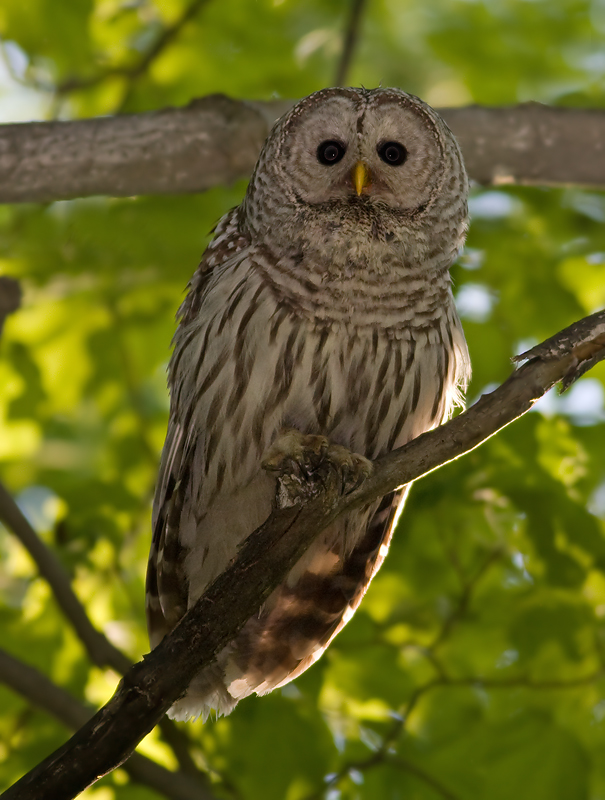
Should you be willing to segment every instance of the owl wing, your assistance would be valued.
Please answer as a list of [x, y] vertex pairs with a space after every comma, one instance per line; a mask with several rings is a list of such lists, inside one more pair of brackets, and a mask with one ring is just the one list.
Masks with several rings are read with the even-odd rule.
[[[167, 633], [171, 631], [187, 610], [188, 584], [183, 568], [184, 560], [179, 531], [183, 507], [189, 490], [193, 443], [190, 436], [191, 428], [180, 408], [180, 394], [173, 380], [178, 366], [178, 355], [175, 351], [171, 360], [169, 371], [173, 388], [167, 435], [162, 454], [153, 507], [152, 524], [153, 532], [146, 581], [146, 614], [151, 646], [155, 647]], [[210, 280], [215, 270], [239, 254], [250, 242], [240, 233], [238, 223], [238, 209], [234, 208], [223, 217], [215, 228], [215, 236], [204, 253], [199, 266], [189, 284], [187, 296], [178, 313], [180, 325], [185, 327], [197, 317], [203, 304]]]

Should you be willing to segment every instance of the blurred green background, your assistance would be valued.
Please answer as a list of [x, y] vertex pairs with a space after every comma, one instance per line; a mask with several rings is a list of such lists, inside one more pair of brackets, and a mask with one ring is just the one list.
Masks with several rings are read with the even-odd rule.
[[[290, 686], [266, 698], [245, 700], [228, 719], [185, 725], [194, 761], [207, 776], [217, 797], [238, 800], [299, 800], [306, 798], [394, 800], [603, 800], [605, 796], [605, 366], [601, 364], [561, 398], [552, 393], [530, 413], [473, 453], [421, 481], [413, 491], [389, 557], [354, 619], [316, 666]], [[0, 272], [22, 281], [23, 308], [7, 320], [0, 342], [0, 476], [43, 539], [63, 562], [94, 624], [133, 660], [147, 651], [142, 587], [150, 535], [150, 502], [169, 409], [164, 379], [177, 307], [215, 221], [244, 195], [244, 183], [195, 196], [88, 199], [44, 205], [0, 206]], [[1, 122], [145, 111], [217, 92], [250, 99], [296, 98], [335, 82], [351, 5], [343, 0], [197, 0], [185, 25], [178, 24], [189, 6], [181, 0], [1, 0], [0, 116]], [[605, 0], [367, 0], [346, 83], [400, 86], [435, 105], [504, 104], [533, 100], [556, 105], [605, 106]], [[468, 402], [509, 375], [512, 355], [605, 304], [605, 195], [572, 188], [472, 188], [469, 246], [452, 271], [474, 369]], [[116, 686], [117, 674], [93, 667], [28, 555], [7, 530], [0, 527], [0, 637], [4, 648], [83, 701], [101, 705]], [[66, 739], [65, 727], [0, 685], [0, 787], [4, 789]], [[98, 800], [154, 800], [161, 796], [117, 770], [83, 795]], [[154, 732], [140, 749], [172, 770], [175, 756]], [[166, 43], [154, 59], [148, 56], [162, 36]]]

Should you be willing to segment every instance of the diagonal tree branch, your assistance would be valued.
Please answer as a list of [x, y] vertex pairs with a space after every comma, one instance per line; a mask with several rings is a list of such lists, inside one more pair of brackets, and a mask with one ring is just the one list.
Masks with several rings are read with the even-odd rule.
[[[32, 557], [41, 575], [49, 584], [59, 606], [66, 617], [70, 621], [93, 663], [100, 667], [110, 666], [122, 675], [130, 668], [131, 662], [100, 632], [93, 626], [84, 608], [71, 587], [69, 575], [53, 551], [41, 540], [4, 485], [0, 481], [0, 522], [12, 531]], [[19, 283], [14, 279], [0, 276], [0, 322], [19, 307], [21, 294]]]
[[[147, 194], [175, 194], [202, 191], [249, 176], [272, 123], [292, 105], [290, 100], [264, 103], [233, 100], [220, 94], [193, 101], [189, 106], [146, 113], [61, 122], [43, 122], [0, 125], [0, 203], [43, 202], [95, 195], [128, 196]], [[471, 178], [482, 184], [518, 183], [529, 184], [605, 186], [605, 111], [558, 108], [529, 103], [517, 106], [497, 108], [478, 107], [439, 109], [459, 140]]]
[[[50, 586], [54, 596], [65, 617], [69, 620], [93, 663], [100, 667], [111, 667], [120, 674], [126, 673], [132, 665], [128, 658], [119, 650], [99, 631], [92, 624], [83, 606], [72, 589], [69, 575], [55, 554], [38, 536], [4, 485], [0, 481], [0, 521], [13, 532], [32, 557], [36, 564], [40, 573]], [[174, 725], [170, 719], [166, 718], [160, 722], [163, 737], [172, 749], [183, 772], [197, 776], [198, 781], [203, 774], [198, 770], [189, 753], [189, 740], [185, 733]]]
[[93, 626], [83, 606], [72, 589], [69, 575], [55, 554], [38, 536], [4, 485], [0, 482], [0, 521], [13, 532], [32, 557], [41, 575], [49, 584], [57, 602], [63, 613], [72, 624], [78, 637], [83, 644], [92, 662], [101, 667], [110, 666], [119, 673], [124, 674], [131, 666], [129, 659], [120, 651], [99, 631]]
[[147, 734], [182, 693], [198, 671], [209, 664], [258, 609], [320, 532], [341, 514], [362, 506], [470, 451], [530, 409], [541, 396], [559, 381], [570, 381], [581, 372], [586, 361], [593, 363], [605, 357], [605, 310], [567, 328], [533, 351], [524, 355], [530, 359], [494, 392], [483, 396], [473, 407], [449, 422], [376, 461], [373, 473], [360, 487], [347, 496], [339, 495], [336, 476], [328, 477], [325, 490], [305, 505], [274, 510], [266, 522], [247, 539], [229, 568], [219, 576], [169, 636], [126, 674], [111, 700], [63, 746], [2, 795], [7, 800], [35, 800], [55, 796], [68, 800], [127, 759], [139, 741]]
[[[87, 723], [94, 712], [77, 701], [68, 693], [53, 683], [44, 675], [34, 668], [16, 659], [0, 648], [0, 681], [24, 697], [31, 703], [56, 718], [70, 729], [76, 729]], [[135, 753], [124, 767], [133, 779], [154, 789], [172, 800], [213, 800], [213, 796], [196, 780], [183, 773], [176, 773], [162, 767], [143, 755]]]
[[[99, 631], [92, 624], [83, 606], [72, 589], [69, 575], [53, 552], [39, 537], [21, 511], [11, 495], [0, 481], [0, 521], [15, 534], [35, 562], [41, 575], [47, 581], [60, 608], [73, 627], [93, 663], [102, 668], [108, 666], [123, 675], [131, 666], [131, 662]], [[199, 783], [203, 775], [191, 757], [188, 736], [166, 717], [160, 723], [163, 737], [172, 749], [183, 773], [195, 776]], [[16, 310], [20, 306], [21, 292], [19, 282], [9, 277], [0, 277], [0, 332], [5, 317]]]

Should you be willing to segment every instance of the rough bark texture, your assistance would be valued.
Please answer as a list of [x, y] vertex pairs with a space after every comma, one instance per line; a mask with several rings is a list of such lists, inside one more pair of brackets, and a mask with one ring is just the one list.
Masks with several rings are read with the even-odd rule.
[[[67, 728], [76, 729], [85, 724], [95, 712], [87, 708], [37, 670], [13, 657], [0, 648], [0, 681], [28, 699], [34, 705], [60, 720]], [[171, 800], [216, 800], [201, 781], [201, 776], [193, 777], [182, 772], [171, 771], [138, 753], [134, 753], [124, 768], [134, 780], [155, 790]], [[48, 794], [49, 800], [54, 795]]]
[[354, 493], [339, 497], [336, 485], [327, 485], [325, 492], [305, 506], [274, 511], [267, 521], [247, 539], [231, 566], [215, 581], [169, 636], [154, 651], [128, 671], [111, 700], [60, 749], [50, 756], [4, 794], [5, 800], [41, 800], [52, 797], [68, 800], [128, 758], [139, 741], [147, 734], [184, 690], [197, 671], [208, 664], [259, 607], [317, 535], [340, 514], [363, 505], [469, 451], [531, 408], [535, 401], [560, 380], [569, 383], [584, 371], [584, 363], [605, 359], [605, 310], [571, 326], [521, 357], [530, 359], [497, 390], [482, 397], [473, 407], [450, 422], [376, 461], [374, 473]]
[[[287, 100], [263, 103], [232, 100], [220, 94], [193, 101], [189, 106], [139, 114], [63, 122], [24, 123], [0, 126], [0, 203], [42, 202], [94, 195], [128, 196], [144, 194], [175, 194], [202, 191], [249, 176], [272, 123], [292, 105]], [[460, 142], [470, 176], [481, 184], [515, 183], [605, 186], [605, 111], [553, 108], [534, 103], [505, 108], [476, 107], [439, 109]]]

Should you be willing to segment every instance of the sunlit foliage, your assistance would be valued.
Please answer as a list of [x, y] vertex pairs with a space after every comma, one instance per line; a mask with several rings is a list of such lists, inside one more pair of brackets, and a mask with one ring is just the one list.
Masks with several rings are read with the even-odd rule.
[[[560, 399], [553, 392], [536, 409], [478, 450], [421, 481], [413, 490], [390, 555], [355, 618], [317, 665], [291, 686], [266, 698], [245, 700], [227, 719], [188, 726], [194, 760], [210, 775], [217, 797], [271, 800], [312, 798], [387, 800], [602, 800], [605, 796], [605, 367], [601, 364]], [[24, 306], [6, 322], [0, 343], [0, 477], [67, 569], [92, 621], [133, 660], [147, 651], [142, 586], [150, 534], [150, 501], [167, 418], [165, 374], [176, 310], [215, 220], [242, 197], [244, 184], [186, 197], [98, 198], [39, 206], [0, 207], [0, 271], [22, 281]], [[62, 118], [150, 110], [219, 91], [243, 98], [299, 97], [334, 81], [348, 13], [344, 0], [208, 0], [143, 69], [136, 69], [159, 36], [184, 13], [185, 0], [3, 0], [0, 10], [0, 111], [4, 121], [57, 115]], [[604, 105], [605, 0], [368, 0], [348, 77], [351, 84], [401, 86], [436, 105], [501, 104], [526, 100], [591, 107]], [[510, 356], [605, 304], [605, 195], [571, 188], [473, 188], [468, 248], [452, 272], [474, 367], [469, 401], [510, 374]], [[81, 700], [96, 705], [106, 701], [116, 685], [116, 674], [93, 667], [29, 557], [6, 529], [0, 529], [0, 623], [2, 646]], [[0, 686], [0, 789], [10, 784], [64, 741], [68, 731], [23, 698]], [[160, 796], [117, 771], [86, 793], [101, 800], [151, 800]], [[174, 756], [154, 733], [141, 749], [170, 769]]]

